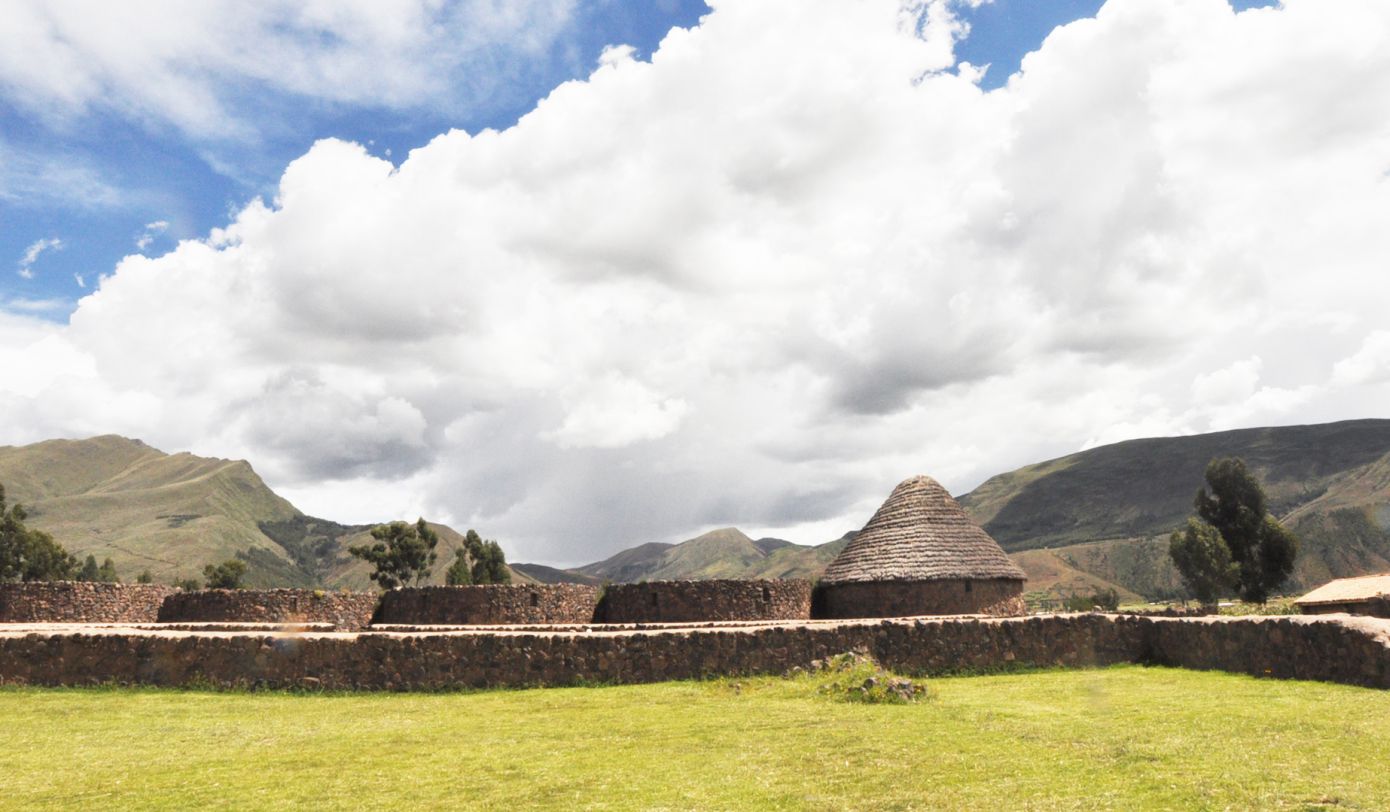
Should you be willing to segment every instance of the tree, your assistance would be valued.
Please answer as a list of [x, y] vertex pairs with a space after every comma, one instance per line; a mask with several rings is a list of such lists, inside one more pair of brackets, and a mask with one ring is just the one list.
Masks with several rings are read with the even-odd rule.
[[103, 562], [98, 571], [97, 581], [108, 583], [120, 583], [112, 558], [107, 557]]
[[413, 526], [401, 520], [372, 528], [371, 535], [376, 543], [349, 547], [349, 553], [373, 565], [374, 571], [368, 576], [384, 589], [390, 590], [414, 581], [417, 585], [427, 579], [437, 558], [435, 551], [439, 537], [421, 517]]
[[1214, 599], [1219, 591], [1234, 588], [1245, 601], [1264, 603], [1272, 590], [1284, 583], [1292, 572], [1298, 549], [1298, 539], [1267, 512], [1265, 493], [1240, 458], [1212, 459], [1205, 472], [1207, 487], [1199, 490], [1194, 500], [1196, 516], [1170, 539], [1170, 555], [1194, 595], [1207, 602]]
[[94, 555], [89, 554], [86, 558], [84, 564], [75, 579], [86, 582], [94, 582], [99, 580], [100, 570]]
[[202, 588], [202, 584], [195, 578], [185, 578], [176, 581], [175, 586], [182, 591], [189, 592], [198, 591]]
[[57, 580], [71, 577], [77, 566], [77, 560], [45, 532], [25, 527], [26, 512], [20, 504], [7, 507], [4, 487], [0, 484], [0, 582], [17, 580], [28, 581]]
[[146, 569], [137, 576], [137, 584], [153, 584], [154, 579], [150, 571]]
[[482, 543], [479, 553], [473, 564], [472, 571], [472, 578], [474, 583], [485, 584], [506, 584], [511, 582], [511, 575], [505, 561], [505, 557], [498, 543], [492, 539]]
[[242, 581], [247, 571], [247, 566], [245, 562], [238, 559], [230, 559], [217, 565], [208, 564], [204, 569], [204, 577], [207, 589], [240, 589], [244, 587]]
[[455, 550], [455, 559], [446, 571], [446, 585], [472, 585], [471, 569], [465, 548], [461, 547]]
[[1230, 551], [1214, 527], [1195, 518], [1189, 518], [1184, 529], [1173, 533], [1170, 539], [1170, 556], [1192, 595], [1203, 604], [1213, 604], [1222, 593], [1234, 590], [1238, 581], [1237, 567], [1231, 559]]

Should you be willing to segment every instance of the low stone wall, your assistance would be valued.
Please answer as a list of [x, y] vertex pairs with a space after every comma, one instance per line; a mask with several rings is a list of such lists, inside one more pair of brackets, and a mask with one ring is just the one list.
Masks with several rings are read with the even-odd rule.
[[814, 616], [821, 618], [862, 618], [976, 614], [1000, 617], [1025, 615], [1027, 611], [1022, 596], [1023, 581], [1011, 579], [972, 580], [968, 579], [943, 579], [927, 581], [886, 581], [822, 584], [817, 591]]
[[1304, 614], [1323, 614], [1344, 613], [1381, 618], [1390, 618], [1390, 595], [1382, 595], [1372, 598], [1339, 604], [1326, 604], [1304, 605], [1299, 606], [1300, 612]]
[[662, 581], [611, 585], [606, 588], [595, 618], [599, 623], [682, 623], [708, 621], [799, 620], [810, 618], [812, 585], [806, 580], [700, 580], [696, 581]]
[[379, 596], [371, 592], [337, 592], [299, 589], [237, 590], [216, 589], [170, 594], [158, 611], [158, 623], [217, 622], [266, 623], [307, 622], [331, 623], [336, 629], [350, 631], [362, 629], [370, 623], [378, 604]]
[[592, 622], [599, 595], [599, 587], [577, 584], [440, 586], [396, 589], [384, 594], [374, 622], [383, 624], [434, 625], [584, 624]]
[[1204, 670], [1224, 670], [1260, 676], [1327, 681], [1390, 688], [1390, 623], [1344, 616], [1323, 619], [1295, 616], [1275, 617], [1210, 617], [1199, 620], [1147, 618], [1143, 660], [1159, 664]]
[[1390, 688], [1390, 623], [1350, 618], [1166, 619], [1084, 614], [1005, 619], [951, 618], [674, 629], [652, 632], [466, 632], [273, 635], [265, 633], [182, 634], [99, 627], [79, 631], [0, 629], [0, 683], [75, 685], [107, 683], [328, 688], [333, 689], [430, 690], [466, 687], [633, 683], [727, 675], [776, 674], [843, 651], [867, 651], [890, 668], [916, 675], [1024, 666], [1073, 667], [1135, 662], [1224, 670], [1270, 677], [1294, 677]]
[[88, 623], [107, 622], [154, 622], [164, 598], [176, 591], [173, 587], [149, 584], [127, 584], [60, 581], [56, 582], [0, 583], [0, 623], [43, 623], [66, 622]]

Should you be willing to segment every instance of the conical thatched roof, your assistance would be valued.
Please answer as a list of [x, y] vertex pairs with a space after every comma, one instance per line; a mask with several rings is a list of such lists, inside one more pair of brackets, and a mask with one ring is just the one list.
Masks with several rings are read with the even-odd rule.
[[822, 584], [874, 581], [913, 581], [943, 579], [1025, 579], [1025, 573], [1010, 560], [995, 540], [976, 524], [943, 487], [929, 476], [915, 476], [899, 484], [862, 530], [830, 564], [821, 578]]

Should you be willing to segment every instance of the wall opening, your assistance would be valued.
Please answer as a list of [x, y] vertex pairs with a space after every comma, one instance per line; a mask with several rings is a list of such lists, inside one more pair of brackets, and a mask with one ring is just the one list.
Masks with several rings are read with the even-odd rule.
[[771, 599], [771, 595], [770, 590], [768, 586], [763, 586], [761, 590], [762, 596], [762, 601], [765, 603], [770, 603]]
[[530, 606], [534, 608], [539, 606], [540, 601], [539, 594], [535, 592], [530, 592]]

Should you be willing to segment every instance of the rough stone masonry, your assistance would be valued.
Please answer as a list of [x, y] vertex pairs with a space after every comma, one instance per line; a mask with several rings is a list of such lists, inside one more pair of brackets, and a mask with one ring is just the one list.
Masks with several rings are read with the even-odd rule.
[[1080, 667], [1136, 662], [1390, 688], [1390, 621], [1342, 616], [1259, 618], [1166, 618], [1081, 614], [997, 619], [969, 617], [727, 624], [653, 629], [447, 630], [418, 632], [298, 633], [254, 631], [178, 631], [129, 625], [15, 625], [0, 627], [0, 682], [44, 685], [127, 684], [385, 690], [435, 690], [468, 687], [633, 683], [727, 675], [778, 674], [846, 650], [871, 653], [888, 668], [914, 674], [936, 674], [1027, 666]]

